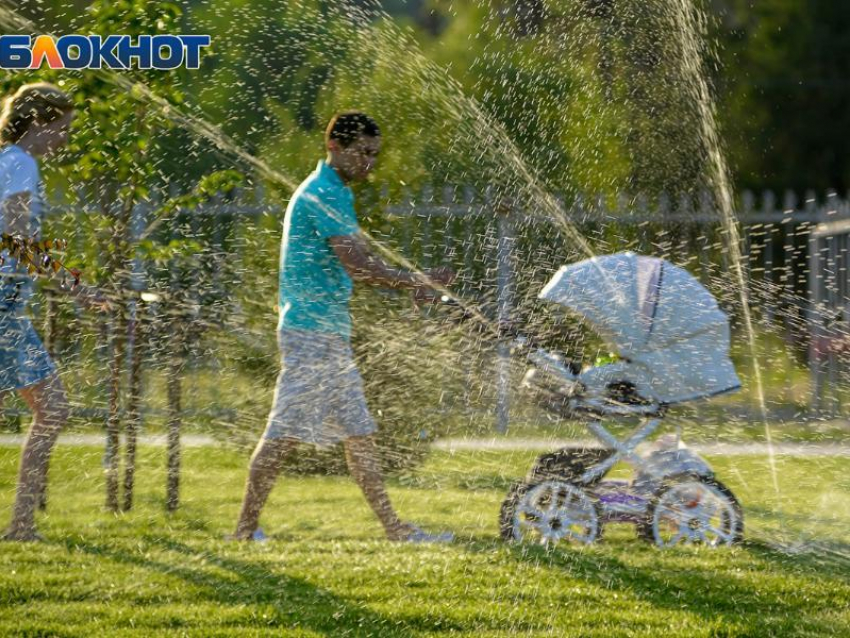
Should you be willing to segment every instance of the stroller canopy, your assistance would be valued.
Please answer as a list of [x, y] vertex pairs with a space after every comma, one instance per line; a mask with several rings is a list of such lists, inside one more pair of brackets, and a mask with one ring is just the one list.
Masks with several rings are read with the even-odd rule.
[[542, 299], [565, 306], [583, 316], [604, 339], [624, 358], [638, 366], [646, 366], [644, 387], [652, 386], [651, 398], [667, 403], [707, 396], [737, 388], [740, 384], [728, 355], [729, 345], [729, 321], [711, 294], [688, 272], [664, 260], [627, 253], [599, 256], [561, 268], [538, 296]]

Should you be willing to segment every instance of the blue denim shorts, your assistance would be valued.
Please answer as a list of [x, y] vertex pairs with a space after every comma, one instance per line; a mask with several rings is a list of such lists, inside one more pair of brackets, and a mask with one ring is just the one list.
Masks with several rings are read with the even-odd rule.
[[56, 366], [40, 340], [29, 318], [12, 313], [0, 311], [0, 392], [25, 388], [43, 381], [56, 372]]
[[377, 427], [368, 410], [361, 377], [354, 361], [350, 343], [341, 336], [326, 333], [286, 329], [278, 332], [282, 368], [278, 378], [273, 402], [264, 436], [269, 439], [288, 438], [321, 446], [327, 446], [353, 436], [365, 436], [375, 432]]

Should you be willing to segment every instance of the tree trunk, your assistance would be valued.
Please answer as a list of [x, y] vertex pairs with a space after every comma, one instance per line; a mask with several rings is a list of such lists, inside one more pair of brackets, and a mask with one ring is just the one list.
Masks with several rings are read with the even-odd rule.
[[[168, 365], [167, 376], [168, 414], [169, 412], [167, 450], [167, 482], [166, 503], [168, 512], [175, 512], [179, 505], [179, 491], [181, 452], [180, 447], [181, 409], [181, 390], [182, 354], [183, 340], [181, 326], [174, 326], [172, 336], [172, 348]], [[179, 319], [174, 323], [179, 323]]]
[[142, 320], [140, 314], [142, 307], [136, 300], [132, 300], [127, 335], [130, 360], [130, 371], [128, 405], [128, 416], [126, 430], [123, 507], [124, 512], [132, 509], [133, 504], [134, 484], [136, 461], [137, 437], [141, 424], [141, 400], [142, 388], [141, 369], [142, 349], [141, 344], [143, 331]]
[[120, 417], [119, 410], [120, 386], [122, 362], [122, 346], [120, 338], [120, 313], [111, 318], [109, 336], [110, 356], [109, 409], [106, 431], [106, 449], [104, 462], [106, 479], [106, 506], [109, 511], [117, 512], [119, 508], [119, 439]]

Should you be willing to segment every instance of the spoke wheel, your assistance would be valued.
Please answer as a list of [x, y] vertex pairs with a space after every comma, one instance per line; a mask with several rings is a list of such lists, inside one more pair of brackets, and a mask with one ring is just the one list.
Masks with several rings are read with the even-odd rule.
[[658, 546], [664, 548], [680, 545], [698, 544], [714, 547], [732, 544], [741, 541], [743, 529], [743, 514], [739, 503], [731, 491], [718, 481], [707, 478], [699, 478], [670, 483], [661, 488], [656, 494], [648, 510], [642, 535]]
[[565, 540], [586, 544], [593, 543], [601, 534], [601, 520], [599, 503], [580, 487], [561, 481], [551, 480], [532, 485], [524, 485], [515, 491], [514, 506], [510, 512], [510, 519], [504, 515], [508, 514], [503, 506], [502, 528], [504, 537], [508, 521], [510, 525], [510, 538], [517, 540], [527, 540], [547, 544]]

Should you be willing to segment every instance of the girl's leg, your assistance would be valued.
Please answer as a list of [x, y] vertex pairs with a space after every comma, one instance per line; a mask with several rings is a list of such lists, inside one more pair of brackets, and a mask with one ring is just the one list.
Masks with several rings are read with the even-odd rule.
[[33, 413], [33, 422], [22, 452], [13, 518], [4, 538], [15, 540], [33, 540], [38, 538], [35, 532], [35, 510], [39, 506], [45, 487], [48, 466], [52, 449], [61, 430], [68, 417], [69, 409], [65, 391], [58, 376], [54, 374], [43, 381], [21, 390], [21, 394]]

